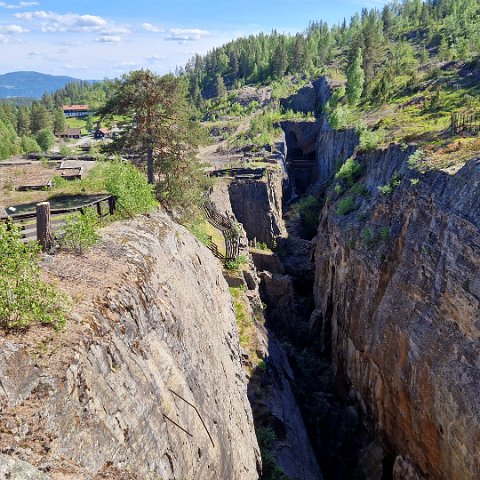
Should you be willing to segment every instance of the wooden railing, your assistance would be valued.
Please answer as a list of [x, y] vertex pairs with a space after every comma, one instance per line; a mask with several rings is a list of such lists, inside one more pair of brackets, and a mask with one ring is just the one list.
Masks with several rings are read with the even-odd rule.
[[473, 135], [479, 134], [480, 130], [480, 113], [460, 113], [456, 114], [451, 114], [451, 128], [453, 134], [458, 134], [462, 132], [467, 132]]
[[225, 216], [219, 212], [211, 201], [207, 201], [205, 205], [205, 211], [206, 217], [210, 224], [222, 232], [225, 243], [225, 255], [223, 255], [219, 252], [218, 247], [211, 239], [209, 248], [216, 257], [226, 261], [234, 260], [239, 254], [240, 236], [234, 224]]
[[240, 179], [250, 179], [248, 178], [258, 179], [262, 178], [265, 172], [266, 168], [228, 168], [224, 169], [221, 169], [208, 172], [209, 177], [226, 177], [224, 176], [234, 177]]
[[104, 217], [115, 213], [117, 203], [115, 197], [111, 195], [106, 195], [91, 202], [74, 207], [57, 209], [50, 209], [50, 204], [47, 202], [37, 204], [36, 211], [23, 214], [14, 214], [7, 216], [0, 217], [0, 221], [6, 222], [9, 225], [16, 225], [22, 230], [22, 237], [25, 241], [36, 240], [43, 246], [49, 244], [49, 239], [45, 238], [45, 235], [53, 234], [61, 229], [66, 224], [65, 217], [68, 214], [79, 212], [83, 214], [86, 209], [95, 207], [98, 217]]

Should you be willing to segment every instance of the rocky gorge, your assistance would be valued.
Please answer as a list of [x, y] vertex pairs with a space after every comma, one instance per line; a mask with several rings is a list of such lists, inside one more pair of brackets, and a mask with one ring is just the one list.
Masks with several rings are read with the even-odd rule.
[[[472, 159], [456, 172], [432, 171], [411, 161], [416, 147], [393, 144], [370, 152], [360, 151], [358, 133], [351, 129], [333, 131], [321, 114], [314, 122], [285, 122], [277, 163], [260, 179], [233, 179], [216, 183], [209, 197], [219, 211], [239, 224], [242, 252], [249, 260], [241, 272], [225, 272], [210, 251], [162, 212], [107, 227], [98, 246], [81, 260], [46, 257], [44, 269], [74, 297], [72, 320], [66, 330], [57, 334], [37, 328], [24, 335], [1, 336], [0, 393], [2, 428], [0, 432], [0, 473], [11, 479], [212, 479], [383, 480], [472, 480], [480, 478], [480, 381], [480, 160]], [[289, 99], [288, 108], [319, 113], [329, 96], [328, 80], [321, 79]], [[305, 234], [296, 199], [310, 195], [318, 200], [318, 226], [314, 237]], [[361, 168], [345, 186], [334, 175], [352, 154]], [[232, 311], [232, 289], [238, 296], [251, 325], [249, 343], [241, 333], [236, 305]], [[339, 206], [348, 199], [350, 208], [343, 212]]]

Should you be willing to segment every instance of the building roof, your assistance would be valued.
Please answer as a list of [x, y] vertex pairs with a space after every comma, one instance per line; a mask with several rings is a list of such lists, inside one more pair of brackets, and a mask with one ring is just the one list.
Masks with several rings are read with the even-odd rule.
[[58, 132], [54, 133], [58, 136], [65, 135], [81, 136], [81, 128], [67, 128], [62, 132]]
[[89, 106], [87, 105], [64, 105], [63, 108], [64, 111], [87, 111], [89, 110]]
[[110, 129], [103, 127], [101, 128], [99, 128], [98, 131], [104, 134], [106, 134], [110, 133]]

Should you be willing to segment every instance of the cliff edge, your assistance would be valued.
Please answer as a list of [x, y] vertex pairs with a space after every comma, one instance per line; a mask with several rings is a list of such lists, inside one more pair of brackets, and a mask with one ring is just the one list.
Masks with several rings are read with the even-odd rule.
[[100, 243], [82, 258], [62, 255], [45, 259], [46, 269], [73, 298], [74, 305], [68, 327], [59, 333], [37, 326], [25, 333], [1, 334], [0, 341], [1, 452], [16, 460], [28, 462], [52, 479], [154, 479], [257, 479], [259, 454], [247, 392], [246, 379], [241, 366], [237, 331], [229, 293], [218, 263], [205, 247], [162, 212], [151, 216], [112, 225], [104, 229]]

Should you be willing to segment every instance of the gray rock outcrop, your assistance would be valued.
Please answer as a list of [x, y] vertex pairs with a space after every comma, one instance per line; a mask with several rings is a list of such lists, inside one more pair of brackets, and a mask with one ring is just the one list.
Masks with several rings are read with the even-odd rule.
[[[359, 210], [343, 216], [336, 213], [336, 202], [327, 203], [322, 213], [316, 243], [315, 303], [318, 310], [311, 327], [320, 325], [326, 347], [331, 349], [336, 374], [349, 384], [364, 412], [373, 419], [389, 455], [406, 459], [397, 461], [395, 478], [434, 478], [438, 480], [472, 480], [480, 478], [480, 446], [477, 440], [480, 433], [480, 320], [480, 160], [472, 160], [453, 176], [439, 171], [422, 174], [408, 168], [407, 160], [412, 151], [393, 147], [385, 150], [370, 153], [359, 157], [365, 173], [360, 180], [370, 192], [370, 198], [362, 199]], [[393, 186], [389, 194], [381, 194], [377, 188], [388, 184], [395, 173], [399, 184]]]
[[101, 243], [84, 257], [56, 257], [48, 263], [48, 269], [76, 301], [66, 330], [54, 333], [49, 329], [36, 327], [27, 332], [0, 336], [0, 386], [1, 418], [0, 447], [14, 457], [20, 458], [48, 473], [51, 479], [123, 478], [136, 479], [258, 479], [259, 455], [250, 406], [247, 399], [246, 379], [241, 366], [237, 331], [229, 293], [218, 264], [210, 252], [185, 230], [174, 223], [164, 213], [143, 217], [129, 222], [113, 224], [104, 230]]

